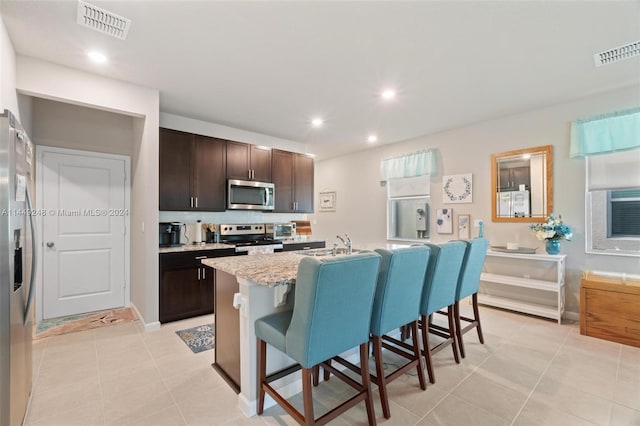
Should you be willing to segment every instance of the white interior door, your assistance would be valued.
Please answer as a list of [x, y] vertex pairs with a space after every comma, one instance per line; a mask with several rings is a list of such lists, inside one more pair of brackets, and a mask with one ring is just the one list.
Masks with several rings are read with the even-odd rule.
[[126, 186], [127, 158], [80, 152], [76, 153], [45, 152], [41, 156], [42, 210], [43, 259], [42, 263], [43, 291], [43, 319], [120, 307], [125, 306], [125, 291], [128, 281], [125, 256], [128, 256], [128, 242], [125, 237], [128, 212], [128, 192]]

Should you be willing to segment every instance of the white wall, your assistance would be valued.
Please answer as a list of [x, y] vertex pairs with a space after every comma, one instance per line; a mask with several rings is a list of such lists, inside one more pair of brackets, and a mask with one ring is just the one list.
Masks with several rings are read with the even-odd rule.
[[152, 328], [158, 326], [158, 234], [156, 228], [158, 220], [158, 138], [159, 116], [159, 92], [155, 90], [115, 80], [31, 58], [19, 56], [16, 61], [16, 89], [23, 94], [134, 116], [133, 130], [131, 198], [131, 299], [142, 316], [147, 327]]
[[16, 58], [14, 49], [3, 21], [0, 15], [0, 113], [7, 109], [11, 110], [19, 119], [18, 102], [15, 87], [16, 89]]
[[209, 122], [193, 119], [177, 115], [160, 112], [160, 127], [203, 135], [213, 137], [275, 148], [294, 152], [305, 153], [305, 145], [302, 143], [261, 134], [221, 125]]
[[[593, 269], [637, 273], [640, 267], [638, 258], [585, 255], [585, 210], [584, 160], [569, 160], [570, 124], [572, 120], [638, 106], [640, 87], [634, 86], [565, 103], [509, 116], [407, 141], [318, 162], [315, 169], [316, 194], [323, 190], [337, 190], [337, 212], [317, 212], [310, 216], [315, 237], [327, 239], [328, 246], [336, 240], [335, 235], [349, 231], [356, 246], [384, 243], [386, 236], [386, 188], [379, 184], [379, 163], [381, 159], [427, 148], [438, 148], [440, 156], [440, 177], [432, 180], [431, 189], [432, 206], [430, 228], [435, 229], [434, 208], [451, 207], [454, 213], [454, 235], [439, 235], [432, 231], [432, 241], [445, 241], [457, 237], [457, 215], [470, 214], [471, 220], [482, 219], [485, 224], [485, 234], [492, 245], [503, 245], [508, 242], [516, 242], [525, 247], [539, 247], [538, 252], [544, 252], [544, 243], [537, 240], [526, 224], [516, 223], [495, 223], [491, 221], [490, 154], [543, 145], [553, 145], [553, 191], [554, 211], [561, 214], [565, 222], [574, 228], [574, 239], [570, 242], [562, 242], [562, 253], [567, 254], [567, 278], [566, 305], [568, 311], [579, 312], [580, 270]], [[442, 204], [441, 176], [473, 172], [473, 204]], [[471, 236], [477, 236], [477, 228], [471, 227]]]
[[39, 98], [32, 98], [32, 126], [31, 137], [36, 144], [56, 147], [123, 155], [132, 155], [134, 142], [133, 135], [133, 125], [135, 118], [128, 115], [118, 114], [107, 111]]

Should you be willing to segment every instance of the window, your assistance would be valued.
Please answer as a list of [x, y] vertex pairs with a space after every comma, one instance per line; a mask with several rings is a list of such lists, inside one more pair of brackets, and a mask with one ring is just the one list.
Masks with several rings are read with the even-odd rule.
[[430, 205], [430, 183], [429, 176], [421, 176], [388, 180], [387, 230], [387, 239], [402, 241], [428, 241], [429, 237]]
[[586, 252], [596, 254], [610, 254], [630, 256], [640, 256], [640, 172], [640, 149], [626, 151], [587, 157], [586, 180], [587, 185], [586, 202]]
[[640, 188], [627, 190], [608, 191], [608, 215], [607, 238], [626, 237], [640, 237]]

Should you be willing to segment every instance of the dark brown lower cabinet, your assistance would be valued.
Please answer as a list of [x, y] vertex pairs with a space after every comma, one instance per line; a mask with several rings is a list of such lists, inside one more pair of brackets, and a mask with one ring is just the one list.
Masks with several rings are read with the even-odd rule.
[[212, 313], [214, 312], [215, 287], [215, 277], [213, 270], [202, 265], [200, 260], [211, 257], [231, 256], [236, 254], [234, 249], [198, 251], [173, 253], [160, 253], [159, 319], [161, 323], [179, 320]]
[[236, 392], [240, 393], [240, 324], [239, 311], [233, 307], [233, 302], [234, 294], [239, 292], [239, 287], [236, 277], [220, 270], [215, 270], [216, 283], [215, 288], [215, 304], [216, 318], [214, 324], [216, 346], [215, 347], [215, 356], [213, 366]]

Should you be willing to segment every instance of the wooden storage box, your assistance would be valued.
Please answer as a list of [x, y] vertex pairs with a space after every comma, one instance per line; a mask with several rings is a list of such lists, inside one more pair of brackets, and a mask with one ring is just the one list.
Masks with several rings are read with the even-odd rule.
[[623, 275], [606, 274], [589, 271], [584, 271], [582, 275], [580, 297], [580, 330], [581, 334], [629, 345], [640, 347], [640, 278], [636, 277], [630, 278]]

